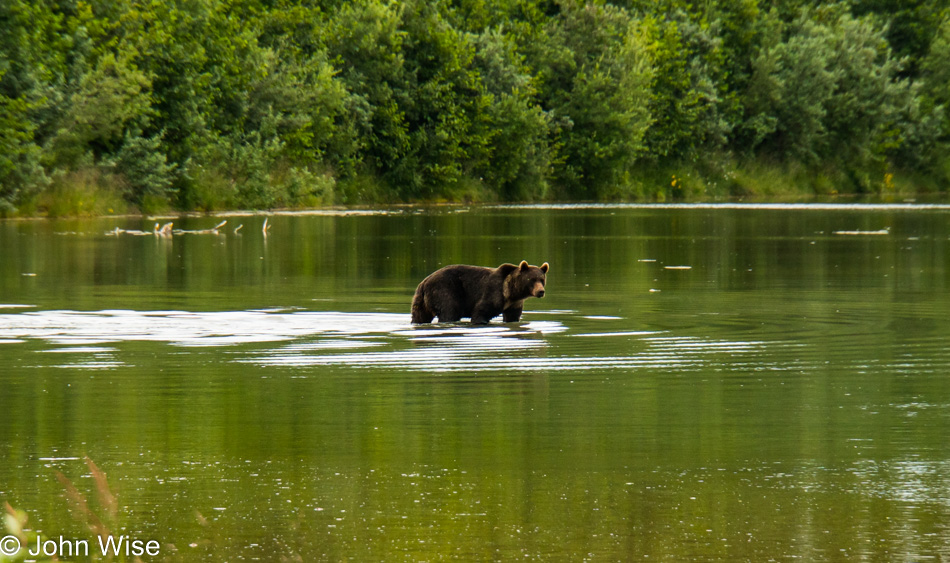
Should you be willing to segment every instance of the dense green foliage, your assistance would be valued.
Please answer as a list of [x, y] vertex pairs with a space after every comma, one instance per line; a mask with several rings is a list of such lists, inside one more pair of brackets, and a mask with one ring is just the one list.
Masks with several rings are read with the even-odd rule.
[[877, 192], [895, 189], [895, 178], [912, 181], [917, 188], [942, 188], [950, 176], [950, 85], [950, 1], [851, 0], [822, 5], [802, 0], [713, 0], [697, 5], [684, 0], [605, 2], [523, 0], [385, 1], [251, 0], [5, 0], [0, 3], [0, 213], [54, 212], [70, 197], [93, 213], [128, 205], [142, 209], [293, 206], [366, 201], [667, 198], [769, 192], [775, 175], [820, 192]]

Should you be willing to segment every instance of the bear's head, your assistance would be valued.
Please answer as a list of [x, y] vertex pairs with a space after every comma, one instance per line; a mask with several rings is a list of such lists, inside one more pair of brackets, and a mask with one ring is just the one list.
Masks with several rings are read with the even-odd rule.
[[518, 301], [530, 297], [543, 297], [545, 293], [546, 274], [550, 268], [547, 262], [543, 263], [540, 267], [529, 265], [526, 261], [522, 261], [518, 267], [508, 264], [502, 266], [506, 272], [505, 289], [505, 298], [510, 301]]

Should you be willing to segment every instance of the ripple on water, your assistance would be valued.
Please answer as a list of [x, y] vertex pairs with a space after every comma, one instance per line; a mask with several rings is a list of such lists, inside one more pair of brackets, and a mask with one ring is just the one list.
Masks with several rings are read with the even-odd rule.
[[30, 339], [70, 345], [86, 345], [128, 341], [143, 341], [164, 342], [179, 346], [225, 346], [250, 343], [284, 341], [319, 334], [360, 335], [389, 332], [410, 326], [406, 315], [382, 313], [357, 313], [286, 311], [281, 312], [264, 310], [207, 312], [111, 310], [95, 311], [60, 311], [27, 312], [16, 314], [0, 314], [0, 339]]
[[[757, 341], [732, 342], [692, 337], [661, 336], [655, 331], [570, 332], [570, 327], [555, 321], [534, 321], [523, 324], [476, 327], [468, 325], [438, 326], [393, 331], [384, 341], [376, 342], [381, 349], [351, 351], [323, 340], [314, 345], [296, 343], [260, 352], [237, 361], [265, 366], [305, 367], [342, 366], [353, 368], [376, 368], [432, 372], [577, 372], [618, 369], [629, 370], [641, 369], [694, 370], [709, 364], [713, 355], [737, 355], [754, 353], [767, 344]], [[597, 336], [616, 339], [622, 345], [608, 347], [610, 354], [601, 353], [602, 348], [574, 344], [575, 340], [560, 340], [552, 345], [552, 339], [563, 333], [567, 336]]]
[[[240, 345], [263, 344], [235, 353], [230, 361], [265, 366], [305, 367], [334, 366], [432, 372], [492, 372], [579, 371], [646, 368], [689, 371], [703, 368], [717, 357], [740, 363], [742, 356], [755, 355], [770, 343], [756, 340], [732, 341], [674, 335], [664, 331], [610, 330], [627, 326], [624, 319], [614, 318], [598, 332], [575, 330], [558, 320], [537, 320], [514, 324], [497, 323], [486, 326], [463, 324], [412, 326], [406, 314], [323, 312], [280, 310], [221, 311], [213, 312], [108, 310], [98, 311], [60, 311], [0, 314], [0, 341], [40, 341], [57, 346], [44, 352], [82, 356], [84, 360], [60, 365], [80, 369], [110, 369], [122, 366], [122, 352], [105, 344], [132, 341], [157, 342], [179, 347], [230, 347]], [[574, 319], [569, 310], [563, 318]], [[558, 337], [600, 337], [578, 339]]]

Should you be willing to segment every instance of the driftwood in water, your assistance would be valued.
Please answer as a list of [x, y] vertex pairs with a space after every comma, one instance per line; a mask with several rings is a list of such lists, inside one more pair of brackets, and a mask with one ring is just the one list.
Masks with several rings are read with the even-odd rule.
[[890, 234], [890, 227], [886, 227], [879, 230], [870, 231], [858, 230], [841, 230], [832, 232], [835, 235], [858, 236], [885, 236]]
[[169, 236], [172, 234], [173, 223], [169, 222], [160, 227], [156, 222], [152, 231], [144, 231], [132, 229], [122, 229], [118, 227], [105, 233], [108, 236], [117, 236], [121, 234], [126, 234], [134, 236], [160, 236], [164, 237]]
[[[191, 230], [181, 229], [173, 229], [173, 223], [169, 222], [160, 227], [157, 222], [152, 231], [146, 231], [131, 229], [122, 229], [118, 227], [105, 233], [108, 236], [116, 236], [125, 234], [135, 236], [153, 236], [168, 237], [173, 235], [196, 234], [211, 234], [216, 235], [221, 234], [221, 230], [227, 223], [226, 219], [213, 227], [208, 229]], [[243, 227], [243, 223], [232, 231], [236, 234]], [[264, 234], [266, 234], [268, 227], [265, 220]]]
[[184, 234], [220, 234], [220, 229], [227, 223], [226, 219], [215, 226], [209, 229], [197, 230], [193, 230], [175, 229], [172, 233], [177, 235]]

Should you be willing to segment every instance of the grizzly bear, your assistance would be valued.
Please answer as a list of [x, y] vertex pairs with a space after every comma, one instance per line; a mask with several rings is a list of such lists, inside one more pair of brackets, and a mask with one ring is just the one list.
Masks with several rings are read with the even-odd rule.
[[525, 260], [518, 266], [506, 263], [496, 268], [461, 265], [446, 266], [429, 275], [417, 287], [411, 306], [411, 323], [431, 323], [434, 317], [438, 317], [439, 322], [456, 322], [463, 318], [471, 318], [472, 324], [485, 324], [502, 313], [504, 322], [516, 322], [520, 320], [525, 299], [529, 297], [543, 297], [547, 271], [550, 267], [546, 262], [539, 267], [529, 265]]

